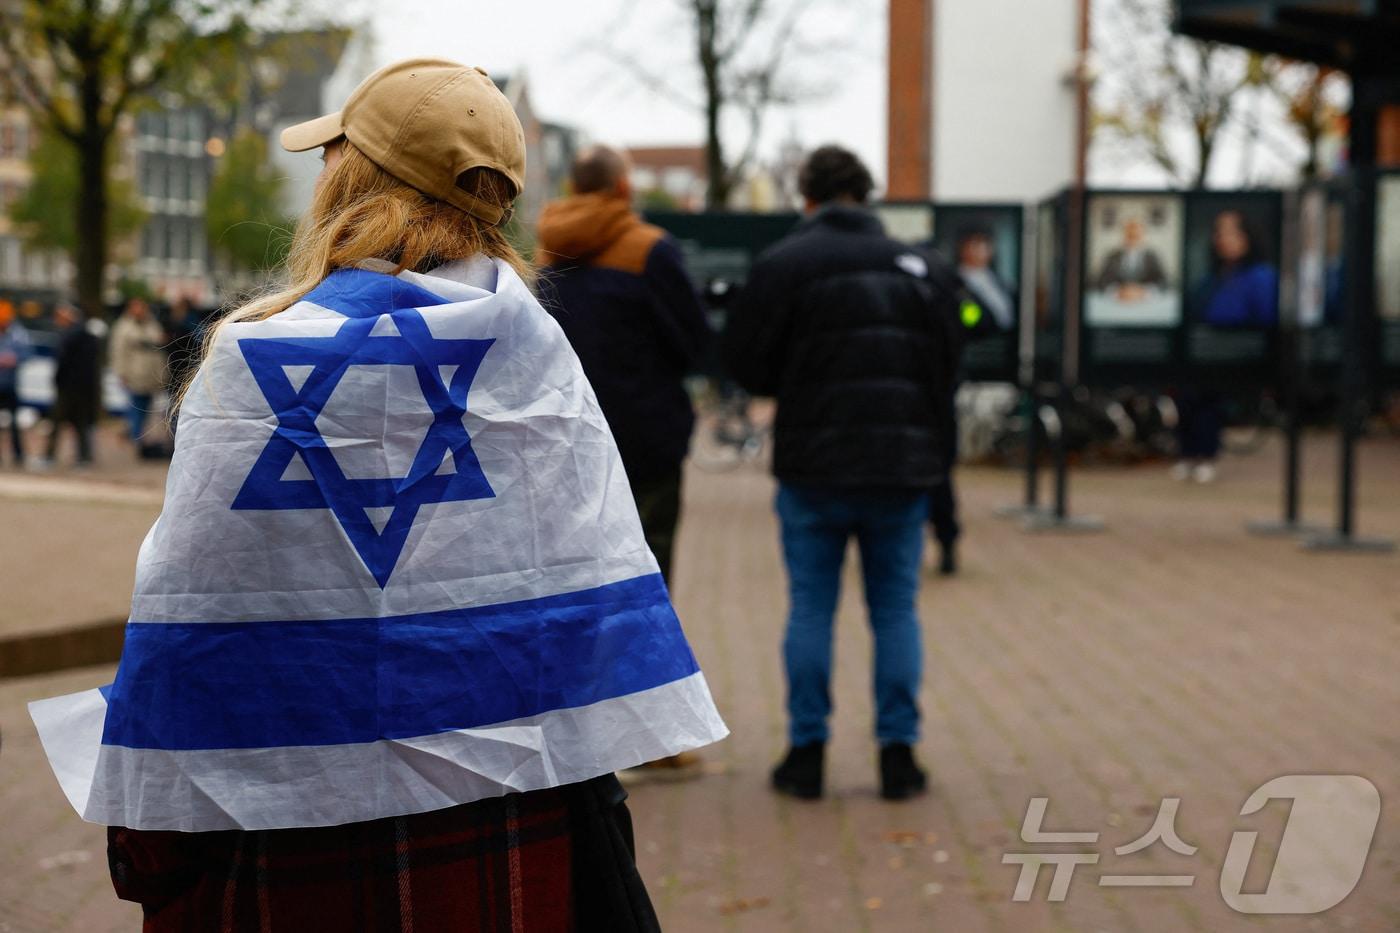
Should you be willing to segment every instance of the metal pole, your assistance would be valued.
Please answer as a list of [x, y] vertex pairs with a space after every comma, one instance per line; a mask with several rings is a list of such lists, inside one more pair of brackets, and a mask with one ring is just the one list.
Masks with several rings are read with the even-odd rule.
[[1027, 463], [1026, 470], [1025, 510], [1028, 515], [1039, 510], [1039, 465], [1041, 429], [1039, 408], [1040, 404], [1039, 395], [1033, 383], [1027, 391], [1028, 417], [1028, 432], [1026, 448]]
[[[1297, 526], [1299, 521], [1299, 506], [1301, 422], [1299, 407], [1299, 394], [1296, 380], [1301, 374], [1301, 366], [1290, 366], [1291, 371], [1286, 377], [1283, 398], [1285, 409], [1285, 432], [1284, 523], [1289, 526]], [[1292, 334], [1286, 338], [1293, 349], [1290, 354], [1296, 358], [1296, 340]]]
[[1064, 524], [1068, 515], [1068, 473], [1065, 410], [1064, 402], [1068, 387], [1062, 383], [1057, 390], [1054, 405], [1059, 425], [1054, 441], [1054, 517], [1057, 524]]
[[1300, 409], [1301, 384], [1304, 374], [1303, 356], [1301, 350], [1302, 332], [1295, 327], [1282, 332], [1281, 402], [1283, 407], [1285, 440], [1283, 488], [1283, 516], [1281, 521], [1250, 522], [1246, 528], [1253, 534], [1274, 536], [1317, 533], [1319, 529], [1304, 525], [1300, 519], [1301, 434], [1302, 428]]
[[1102, 522], [1096, 518], [1083, 517], [1071, 518], [1068, 513], [1068, 470], [1065, 422], [1066, 402], [1070, 387], [1079, 384], [1080, 315], [1082, 290], [1089, 123], [1089, 85], [1087, 67], [1090, 39], [1089, 0], [1078, 0], [1078, 59], [1076, 65], [1076, 98], [1075, 179], [1069, 195], [1063, 316], [1063, 340], [1057, 390], [1053, 405], [1058, 425], [1053, 441], [1054, 463], [1054, 503], [1052, 512], [1027, 515], [1024, 525], [1027, 530], [1091, 531], [1102, 529]]

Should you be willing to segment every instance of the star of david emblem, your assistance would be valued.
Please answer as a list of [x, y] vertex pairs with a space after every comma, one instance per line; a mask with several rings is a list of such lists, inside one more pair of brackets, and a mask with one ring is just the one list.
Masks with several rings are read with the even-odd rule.
[[[495, 497], [474, 453], [464, 422], [469, 387], [494, 339], [434, 339], [419, 310], [404, 307], [378, 316], [348, 319], [332, 337], [242, 339], [237, 344], [279, 423], [252, 467], [231, 508], [238, 510], [330, 509], [378, 586], [384, 588], [392, 575], [419, 510], [426, 505]], [[432, 417], [403, 476], [365, 476], [345, 469], [318, 424], [328, 402], [354, 366], [381, 376], [387, 391], [390, 367], [410, 367]], [[333, 418], [342, 459], [359, 446], [342, 435], [353, 419]], [[400, 434], [400, 423], [384, 429], [385, 438]], [[397, 420], [401, 416], [390, 409], [386, 416]], [[373, 437], [376, 451], [381, 438]]]

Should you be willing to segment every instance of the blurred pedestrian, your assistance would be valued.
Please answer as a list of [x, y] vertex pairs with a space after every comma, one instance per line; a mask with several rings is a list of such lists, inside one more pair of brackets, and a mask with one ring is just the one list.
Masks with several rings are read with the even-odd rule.
[[777, 502], [791, 600], [783, 649], [788, 683], [789, 751], [771, 777], [780, 793], [809, 798], [821, 796], [829, 714], [833, 622], [847, 542], [854, 536], [859, 546], [866, 598], [875, 641], [874, 684], [881, 795], [891, 800], [923, 792], [927, 781], [912, 752], [918, 733], [922, 649], [916, 603], [929, 490], [945, 474], [948, 422], [959, 340], [956, 319], [959, 284], [954, 270], [933, 253], [916, 252], [887, 236], [866, 202], [874, 182], [854, 153], [828, 145], [808, 155], [798, 178], [808, 216], [795, 232], [759, 257], [734, 305], [725, 337], [726, 357], [732, 376], [750, 393], [777, 397], [773, 469], [780, 483]]
[[[682, 502], [682, 463], [687, 453], [695, 416], [683, 379], [698, 363], [708, 333], [704, 312], [676, 245], [660, 228], [644, 223], [631, 207], [632, 190], [626, 156], [608, 146], [591, 146], [580, 153], [571, 167], [571, 196], [548, 204], [540, 217], [538, 233], [549, 306], [578, 355], [617, 443], [648, 543], [667, 581], [671, 582], [673, 551]], [[700, 756], [689, 753], [646, 764], [632, 776], [689, 777], [699, 774]]]
[[165, 387], [167, 374], [166, 356], [163, 348], [167, 342], [164, 330], [151, 312], [145, 299], [134, 297], [127, 300], [124, 310], [113, 327], [109, 341], [109, 363], [129, 397], [127, 416], [129, 438], [139, 449], [154, 398]]
[[27, 330], [15, 319], [14, 308], [11, 301], [0, 299], [0, 412], [8, 414], [13, 466], [21, 468], [25, 465], [24, 447], [19, 414], [18, 378], [20, 368], [33, 352]]
[[[176, 398], [197, 370], [200, 356], [202, 331], [201, 322], [194, 313], [189, 300], [181, 295], [170, 307], [165, 322], [165, 328], [167, 343], [165, 347], [167, 368], [166, 392], [170, 398]], [[173, 434], [177, 428], [178, 408], [171, 408], [168, 427]]]
[[200, 320], [194, 312], [188, 298], [181, 296], [170, 305], [165, 324], [167, 367], [167, 388], [173, 398], [187, 382], [199, 365]]
[[[132, 618], [114, 685], [31, 707], [57, 773], [77, 775], [64, 786], [84, 817], [109, 825], [109, 863], [119, 896], [143, 904], [147, 931], [242, 930], [288, 933], [316, 930], [657, 930], [658, 923], [636, 865], [631, 823], [614, 770], [712, 742], [726, 734], [638, 524], [616, 447], [574, 351], [527, 287], [532, 273], [504, 231], [525, 179], [525, 136], [510, 103], [484, 71], [432, 58], [393, 63], [367, 77], [340, 111], [285, 129], [281, 144], [292, 152], [322, 148], [323, 169], [289, 250], [285, 285], [232, 312], [212, 335], [209, 355], [179, 401], [181, 420], [164, 509], [139, 554]], [[436, 417], [413, 428], [425, 404]]]
[[59, 340], [55, 353], [54, 390], [54, 403], [49, 415], [51, 431], [47, 444], [45, 466], [56, 462], [59, 442], [65, 426], [71, 427], [75, 437], [77, 466], [85, 466], [93, 463], [92, 429], [99, 416], [101, 400], [101, 342], [87, 328], [80, 312], [67, 302], [61, 302], [54, 308], [53, 319]]

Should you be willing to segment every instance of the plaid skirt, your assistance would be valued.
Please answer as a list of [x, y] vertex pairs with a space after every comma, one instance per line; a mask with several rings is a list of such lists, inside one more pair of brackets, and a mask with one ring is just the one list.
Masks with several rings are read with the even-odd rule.
[[115, 827], [109, 829], [109, 863], [118, 897], [143, 904], [146, 933], [320, 933], [471, 931], [510, 933], [654, 931], [660, 929], [635, 864], [630, 819], [620, 785], [610, 776], [572, 786], [501, 797], [428, 813], [322, 828], [194, 833], [139, 831]]

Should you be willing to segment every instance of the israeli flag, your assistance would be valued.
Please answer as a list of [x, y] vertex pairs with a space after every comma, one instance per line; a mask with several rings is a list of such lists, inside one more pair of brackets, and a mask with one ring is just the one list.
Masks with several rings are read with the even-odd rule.
[[580, 365], [559, 328], [506, 263], [477, 258], [425, 274], [387, 274], [384, 266], [337, 271], [295, 306], [264, 321], [227, 325], [183, 407], [163, 512], [141, 547], [122, 661], [113, 685], [29, 707], [54, 771], [78, 814], [93, 822], [152, 830], [206, 831], [331, 825], [429, 811], [492, 796], [568, 784], [717, 741], [727, 735], [647, 547], [613, 439]]

